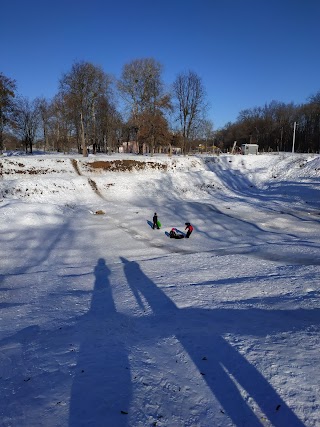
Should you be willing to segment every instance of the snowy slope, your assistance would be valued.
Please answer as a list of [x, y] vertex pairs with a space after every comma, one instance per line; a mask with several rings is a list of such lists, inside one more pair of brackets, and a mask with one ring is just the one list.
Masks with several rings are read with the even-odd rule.
[[[250, 156], [190, 157], [101, 155], [87, 157], [47, 154], [30, 156], [4, 156], [0, 158], [0, 263], [0, 427], [109, 426], [213, 427], [239, 426], [314, 427], [320, 425], [319, 255], [320, 241], [320, 156], [287, 154]], [[196, 227], [190, 239], [174, 240], [167, 235], [173, 226], [183, 231], [186, 220]], [[150, 226], [154, 212], [158, 213], [163, 229], [154, 231]]]

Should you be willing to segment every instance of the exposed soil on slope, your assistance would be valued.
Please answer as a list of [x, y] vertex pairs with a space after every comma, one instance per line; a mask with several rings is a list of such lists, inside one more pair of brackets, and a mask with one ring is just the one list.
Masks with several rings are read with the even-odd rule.
[[[84, 169], [88, 172], [106, 171], [117, 172], [135, 171], [149, 169], [160, 170], [164, 171], [168, 169], [168, 165], [155, 162], [131, 160], [96, 161], [90, 162], [86, 162], [75, 159], [70, 159], [74, 170], [78, 176], [82, 176], [81, 169]], [[6, 160], [0, 162], [0, 177], [4, 175], [12, 175], [16, 174], [25, 175], [43, 175], [55, 173], [67, 173], [68, 166], [65, 171], [59, 167], [58, 170], [54, 170], [54, 166], [50, 168], [42, 167], [41, 163], [42, 159], [37, 159], [38, 163], [38, 167], [32, 166], [28, 167], [27, 162], [23, 163], [15, 160]], [[64, 160], [56, 159], [56, 163], [63, 162], [67, 163], [69, 160]]]
[[112, 161], [99, 161], [89, 162], [85, 165], [90, 169], [101, 169], [111, 171], [119, 172], [137, 170], [142, 170], [148, 168], [156, 169], [165, 170], [167, 169], [167, 165], [162, 164], [154, 162], [141, 162], [134, 160], [116, 160]]

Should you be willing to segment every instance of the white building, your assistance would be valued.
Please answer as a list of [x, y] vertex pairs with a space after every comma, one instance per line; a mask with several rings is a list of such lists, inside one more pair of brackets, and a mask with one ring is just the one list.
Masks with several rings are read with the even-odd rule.
[[241, 147], [241, 152], [243, 155], [254, 154], [258, 154], [258, 152], [259, 146], [256, 144], [242, 144]]

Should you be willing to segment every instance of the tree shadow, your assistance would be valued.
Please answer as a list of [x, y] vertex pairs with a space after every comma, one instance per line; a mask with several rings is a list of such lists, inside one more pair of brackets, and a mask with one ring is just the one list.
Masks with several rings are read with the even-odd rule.
[[[232, 332], [238, 334], [268, 335], [274, 330], [282, 330], [286, 328], [277, 317], [277, 313], [281, 317], [282, 313], [268, 310], [212, 310], [193, 308], [178, 308], [171, 299], [150, 280], [143, 272], [138, 263], [121, 257], [124, 267], [124, 271], [129, 285], [141, 309], [145, 311], [147, 307], [152, 310], [152, 322], [155, 327], [154, 334], [159, 338], [166, 336], [175, 336], [187, 352], [213, 394], [220, 403], [223, 410], [236, 426], [247, 425], [251, 427], [262, 426], [263, 424], [240, 390], [241, 389], [254, 400], [274, 427], [304, 427], [304, 425], [277, 392], [258, 370], [231, 345], [223, 338], [224, 334]], [[142, 318], [139, 330], [143, 331], [143, 323], [148, 319]], [[288, 313], [284, 313], [285, 325], [288, 325]], [[312, 313], [312, 322], [316, 319], [319, 313]], [[295, 325], [296, 315], [292, 314], [291, 320]], [[260, 327], [255, 327], [255, 322], [258, 318]], [[261, 317], [270, 321], [262, 323]], [[261, 324], [266, 325], [262, 329]]]

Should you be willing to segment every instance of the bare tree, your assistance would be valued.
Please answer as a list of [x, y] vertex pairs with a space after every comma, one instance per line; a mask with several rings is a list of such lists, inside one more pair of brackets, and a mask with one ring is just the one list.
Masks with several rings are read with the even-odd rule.
[[[152, 153], [157, 139], [159, 140], [157, 133], [159, 122], [159, 116], [163, 116], [164, 112], [171, 108], [169, 95], [164, 93], [164, 86], [161, 79], [162, 67], [160, 63], [151, 58], [137, 59], [129, 63], [124, 66], [120, 80], [118, 82], [118, 88], [124, 100], [129, 113], [129, 120], [133, 135], [137, 140], [139, 147], [139, 153], [142, 154], [142, 150], [143, 142], [149, 142]], [[148, 131], [145, 130], [149, 127]]]
[[81, 152], [80, 143], [76, 137], [77, 134], [74, 123], [79, 124], [78, 115], [77, 111], [75, 110], [73, 100], [69, 93], [65, 93], [59, 92], [54, 98], [49, 108], [50, 114], [49, 125], [50, 139], [55, 150], [67, 152], [70, 150], [72, 142], [76, 140], [75, 144], [78, 148], [78, 152]]
[[188, 72], [179, 74], [173, 84], [173, 94], [177, 104], [176, 106], [178, 112], [177, 116], [180, 125], [184, 143], [183, 144], [183, 150], [186, 154], [186, 144], [193, 131], [198, 127], [200, 122], [204, 117], [207, 109], [206, 96], [205, 90], [201, 78], [194, 72], [190, 71]]
[[96, 120], [97, 102], [101, 96], [107, 96], [111, 81], [107, 74], [99, 67], [87, 62], [78, 62], [73, 65], [71, 71], [63, 75], [60, 81], [60, 89], [63, 95], [68, 95], [70, 103], [73, 105], [74, 110], [78, 113], [75, 119], [75, 126], [76, 130], [80, 136], [81, 143], [84, 156], [87, 156], [87, 146], [89, 143], [96, 144]]
[[40, 123], [40, 119], [39, 100], [29, 101], [29, 98], [21, 97], [16, 100], [15, 104], [14, 115], [14, 128], [16, 132], [19, 136], [25, 145], [26, 154], [28, 151], [32, 154], [33, 146]]
[[39, 98], [38, 100], [39, 112], [42, 124], [43, 132], [43, 146], [45, 152], [48, 146], [48, 130], [50, 114], [50, 110], [48, 101], [44, 98]]
[[199, 122], [199, 126], [197, 130], [197, 136], [200, 140], [204, 142], [205, 148], [205, 152], [209, 151], [208, 150], [208, 145], [212, 145], [210, 146], [213, 147], [214, 135], [213, 126], [213, 122], [205, 119], [206, 120], [202, 120]]
[[101, 151], [110, 153], [114, 152], [119, 145], [120, 134], [120, 130], [122, 127], [122, 117], [116, 109], [113, 103], [106, 97], [100, 97], [97, 107], [96, 120], [96, 126], [97, 144], [94, 148], [94, 152], [96, 151], [101, 152]]
[[0, 153], [2, 153], [4, 146], [3, 134], [5, 126], [9, 123], [11, 114], [14, 108], [14, 99], [15, 95], [16, 85], [15, 81], [11, 79], [0, 73]]
[[124, 65], [121, 77], [118, 81], [118, 88], [129, 109], [129, 113], [133, 116], [145, 111], [145, 109], [150, 108], [152, 98], [157, 96], [161, 89], [161, 84], [160, 77], [162, 68], [161, 65], [152, 58], [146, 58], [144, 59], [136, 59], [129, 63]]
[[158, 111], [152, 112], [146, 111], [140, 114], [139, 118], [139, 122], [141, 123], [139, 130], [139, 140], [141, 144], [145, 144], [150, 147], [150, 154], [153, 155], [155, 151], [161, 151], [161, 147], [166, 146], [170, 144], [171, 136], [168, 129], [168, 125], [167, 121], [162, 114]]

